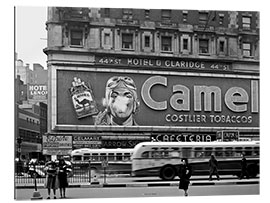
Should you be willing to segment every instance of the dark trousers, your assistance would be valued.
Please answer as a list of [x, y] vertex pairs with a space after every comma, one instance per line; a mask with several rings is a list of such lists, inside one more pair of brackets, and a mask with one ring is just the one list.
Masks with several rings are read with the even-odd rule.
[[219, 179], [219, 175], [218, 170], [216, 167], [214, 167], [210, 169], [210, 172], [209, 179], [212, 180], [212, 177], [215, 173], [217, 177], [217, 179]]

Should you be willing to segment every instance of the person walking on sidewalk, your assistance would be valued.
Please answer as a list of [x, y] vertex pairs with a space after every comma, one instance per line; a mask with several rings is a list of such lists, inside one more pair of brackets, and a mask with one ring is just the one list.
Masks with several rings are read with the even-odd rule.
[[58, 168], [59, 166], [58, 174], [59, 186], [60, 194], [61, 198], [66, 198], [66, 189], [68, 186], [68, 180], [67, 176], [68, 172], [68, 167], [69, 167], [68, 165], [63, 158], [60, 158], [59, 161]]
[[55, 200], [56, 198], [56, 191], [58, 188], [57, 168], [57, 165], [55, 161], [51, 160], [45, 164], [46, 179], [45, 182], [45, 187], [46, 187], [48, 192], [48, 196], [47, 199], [50, 199], [51, 189], [53, 190], [54, 198]]
[[246, 176], [247, 179], [249, 179], [249, 176], [247, 168], [247, 161], [244, 153], [242, 153], [241, 168], [241, 172], [240, 179], [244, 178]]
[[218, 162], [214, 155], [212, 153], [211, 156], [209, 160], [209, 174], [210, 172], [209, 177], [209, 181], [213, 180], [212, 179], [212, 175], [214, 175], [215, 174], [217, 178], [217, 180], [221, 180], [220, 179], [218, 171]]
[[184, 195], [187, 196], [188, 196], [188, 188], [190, 183], [191, 171], [191, 167], [188, 163], [188, 159], [184, 158], [182, 158], [181, 162], [183, 163], [180, 165], [179, 172], [180, 181], [179, 184], [179, 189], [183, 189], [184, 191]]

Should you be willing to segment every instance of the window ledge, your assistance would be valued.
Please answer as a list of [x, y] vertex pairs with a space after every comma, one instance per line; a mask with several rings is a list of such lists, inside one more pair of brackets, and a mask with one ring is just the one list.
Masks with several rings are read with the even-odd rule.
[[83, 46], [81, 45], [69, 45], [71, 49], [72, 48], [83, 48]]
[[243, 54], [243, 58], [250, 59], [254, 59], [254, 56], [244, 56]]
[[120, 50], [125, 51], [136, 51], [133, 49], [123, 48]]
[[172, 54], [173, 54], [173, 51], [167, 51], [161, 50], [161, 53]]
[[210, 56], [210, 53], [199, 53], [199, 55], [206, 56]]

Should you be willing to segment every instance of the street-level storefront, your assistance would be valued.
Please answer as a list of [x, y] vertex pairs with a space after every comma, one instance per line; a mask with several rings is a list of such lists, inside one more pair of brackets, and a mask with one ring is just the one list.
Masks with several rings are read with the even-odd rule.
[[[60, 134], [72, 135], [72, 148], [130, 148], [143, 141], [206, 142], [219, 140], [223, 137], [233, 140], [243, 137], [259, 138], [259, 76], [255, 74], [241, 73], [238, 69], [247, 64], [239, 64], [231, 62], [225, 62], [202, 60], [156, 58], [117, 56], [88, 55], [85, 63], [75, 63], [50, 61], [50, 72], [51, 82], [49, 86], [49, 111], [50, 115], [49, 119], [50, 135]], [[130, 117], [121, 123], [114, 122], [113, 115], [118, 113]], [[82, 56], [81, 61], [85, 60], [87, 56]], [[65, 55], [58, 54], [59, 59]], [[120, 88], [120, 92], [112, 88]]]

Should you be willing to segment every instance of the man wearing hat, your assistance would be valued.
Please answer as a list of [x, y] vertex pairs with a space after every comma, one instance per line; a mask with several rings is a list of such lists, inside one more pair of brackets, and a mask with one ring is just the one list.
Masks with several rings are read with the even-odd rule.
[[96, 125], [107, 125], [130, 126], [137, 125], [134, 118], [134, 114], [138, 111], [139, 105], [137, 94], [137, 89], [133, 79], [127, 76], [113, 76], [107, 81], [106, 85], [105, 96], [103, 104], [105, 106], [105, 110], [97, 115], [95, 122]]

